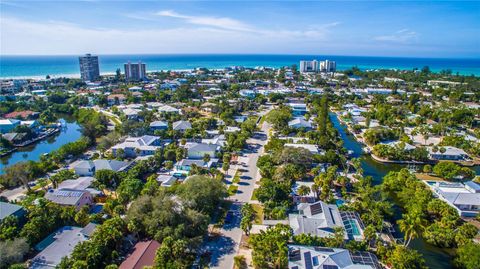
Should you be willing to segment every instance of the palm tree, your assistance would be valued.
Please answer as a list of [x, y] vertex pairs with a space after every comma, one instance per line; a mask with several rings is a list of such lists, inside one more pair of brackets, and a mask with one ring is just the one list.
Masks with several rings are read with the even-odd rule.
[[301, 185], [298, 189], [297, 192], [299, 196], [307, 196], [311, 191], [309, 187], [305, 185]]
[[401, 232], [403, 232], [405, 241], [404, 246], [408, 246], [412, 239], [413, 239], [419, 236], [421, 232], [425, 229], [426, 225], [426, 221], [423, 217], [420, 211], [416, 210], [414, 211], [413, 211], [403, 215], [403, 219], [399, 220], [398, 222]]

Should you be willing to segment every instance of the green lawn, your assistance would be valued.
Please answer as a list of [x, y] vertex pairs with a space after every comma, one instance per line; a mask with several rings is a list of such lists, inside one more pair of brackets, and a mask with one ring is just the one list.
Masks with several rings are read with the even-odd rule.
[[251, 200], [258, 200], [257, 196], [256, 195], [257, 189], [254, 189], [253, 194], [252, 192]]
[[238, 184], [240, 181], [240, 174], [241, 172], [237, 170], [234, 177], [233, 176], [232, 183]]
[[263, 212], [263, 206], [259, 204], [252, 204], [252, 206], [255, 212], [255, 217], [254, 224], [262, 224], [263, 222], [263, 217], [264, 219]]
[[236, 194], [237, 190], [238, 190], [238, 186], [237, 185], [233, 185], [233, 184], [228, 187], [228, 192], [229, 196], [234, 196], [232, 195]]

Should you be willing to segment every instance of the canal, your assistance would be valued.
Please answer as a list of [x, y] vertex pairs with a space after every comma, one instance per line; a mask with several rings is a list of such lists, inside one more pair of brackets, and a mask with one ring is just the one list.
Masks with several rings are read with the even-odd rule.
[[[334, 113], [330, 113], [330, 118], [334, 126], [339, 132], [341, 138], [344, 142], [344, 147], [348, 150], [353, 151], [353, 157], [357, 158], [361, 158], [361, 163], [365, 176], [372, 176], [374, 184], [381, 184], [384, 176], [391, 171], [398, 171], [407, 166], [398, 164], [386, 164], [377, 162], [370, 157], [370, 155], [364, 155], [363, 152], [361, 143], [357, 142], [353, 136], [348, 134], [346, 127], [342, 124]], [[429, 244], [421, 238], [417, 238], [410, 243], [409, 247], [417, 251], [422, 254], [428, 267], [442, 269], [452, 268], [452, 258], [444, 249], [438, 248]], [[399, 207], [396, 206], [393, 208], [394, 212], [394, 217], [397, 221], [401, 216], [401, 211]], [[398, 227], [395, 228], [398, 232]], [[477, 166], [475, 170], [479, 168]]]
[[78, 140], [81, 136], [81, 127], [78, 125], [73, 117], [66, 115], [62, 115], [60, 120], [64, 122], [64, 128], [58, 133], [38, 142], [26, 147], [17, 148], [18, 150], [4, 157], [0, 158], [0, 175], [4, 173], [3, 169], [8, 166], [12, 165], [19, 162], [32, 160], [33, 161], [38, 161], [43, 154], [52, 152], [52, 151], [56, 150], [65, 144]]

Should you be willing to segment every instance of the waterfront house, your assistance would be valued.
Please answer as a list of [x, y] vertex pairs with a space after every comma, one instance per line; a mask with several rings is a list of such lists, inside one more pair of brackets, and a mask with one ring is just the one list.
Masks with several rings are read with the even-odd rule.
[[74, 206], [76, 210], [80, 210], [85, 205], [89, 206], [93, 204], [93, 198], [90, 192], [85, 190], [63, 189], [50, 189], [45, 193], [45, 198], [50, 201], [63, 206]]
[[444, 201], [452, 207], [456, 209], [459, 215], [465, 217], [473, 217], [479, 214], [480, 210], [480, 184], [472, 181], [466, 182], [465, 184], [458, 182], [430, 181], [424, 181], [434, 194], [435, 196]]
[[120, 263], [119, 269], [142, 269], [146, 267], [153, 267], [157, 249], [160, 247], [160, 243], [154, 240], [149, 241], [142, 241], [137, 243], [133, 248], [133, 250], [121, 264]]
[[3, 133], [8, 133], [15, 129], [15, 128], [21, 124], [21, 121], [16, 119], [0, 119], [0, 133], [5, 134]]
[[181, 120], [182, 121], [177, 121], [172, 124], [172, 126], [173, 130], [183, 132], [187, 130], [192, 128], [192, 126], [190, 122]]
[[379, 262], [377, 257], [373, 254], [369, 252], [351, 252], [347, 249], [296, 245], [288, 245], [288, 268], [291, 269], [381, 269], [382, 267]]
[[90, 223], [84, 227], [65, 226], [59, 229], [50, 235], [38, 244], [36, 245], [35, 249], [40, 252], [31, 261], [30, 269], [51, 269], [56, 267], [61, 262], [62, 258], [70, 255], [75, 247], [78, 244], [89, 239], [96, 227], [96, 224]]
[[345, 232], [344, 240], [355, 240], [359, 241], [363, 239], [363, 223], [356, 212], [339, 212], [337, 205], [328, 204], [322, 201], [320, 201], [313, 203], [301, 203], [297, 206], [298, 212], [297, 214], [289, 214], [289, 224], [293, 231], [293, 235], [306, 234], [322, 237], [328, 237], [333, 236], [336, 228], [342, 228]]
[[441, 147], [437, 150], [435, 152], [433, 147], [428, 147], [429, 156], [431, 159], [440, 161], [441, 160], [448, 160], [457, 161], [466, 160], [470, 160], [470, 158], [468, 154], [463, 150], [455, 147], [449, 146], [444, 146], [446, 147]]
[[146, 135], [141, 137], [131, 137], [127, 138], [124, 142], [118, 144], [112, 147], [112, 153], [115, 157], [121, 149], [122, 150], [124, 157], [133, 158], [139, 156], [146, 156], [153, 155], [157, 149], [161, 149], [161, 141], [160, 137]]
[[217, 144], [196, 143], [187, 143], [183, 146], [187, 149], [187, 157], [191, 159], [200, 159], [204, 158], [205, 155], [209, 155], [211, 157], [215, 157], [217, 152], [220, 150], [220, 146], [216, 145]]
[[26, 213], [25, 209], [21, 206], [15, 204], [4, 202], [0, 202], [0, 224], [6, 217], [13, 216], [14, 216], [20, 219], [24, 217]]
[[29, 110], [25, 110], [23, 111], [16, 111], [9, 113], [5, 114], [4, 117], [8, 119], [18, 119], [22, 120], [33, 119], [38, 118], [38, 117], [40, 113]]

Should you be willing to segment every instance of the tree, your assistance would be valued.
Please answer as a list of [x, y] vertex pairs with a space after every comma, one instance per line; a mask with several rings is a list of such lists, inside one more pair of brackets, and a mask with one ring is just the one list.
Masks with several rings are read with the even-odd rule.
[[282, 107], [272, 110], [267, 114], [265, 115], [265, 119], [268, 123], [272, 124], [274, 129], [282, 132], [286, 130], [288, 126], [288, 122], [291, 118], [292, 116], [290, 108], [283, 106]]
[[247, 203], [248, 204], [243, 205], [241, 209], [242, 217], [240, 225], [241, 229], [245, 232], [246, 235], [249, 235], [250, 231], [251, 230], [253, 221], [255, 217], [255, 212], [252, 205]]
[[100, 169], [95, 172], [95, 178], [99, 185], [103, 185], [107, 187], [113, 187], [118, 186], [120, 179], [118, 173], [112, 170], [104, 169]]
[[75, 178], [76, 176], [74, 172], [70, 170], [66, 169], [58, 171], [56, 174], [53, 175], [49, 178], [52, 183], [53, 187], [54, 188], [58, 188], [58, 185], [62, 182], [66, 180]]
[[34, 166], [33, 162], [20, 162], [13, 165], [4, 168], [4, 174], [0, 176], [0, 182], [4, 183], [8, 186], [15, 186], [21, 184], [29, 191], [31, 190], [29, 183], [34, 179]]
[[141, 192], [143, 188], [143, 184], [139, 179], [133, 178], [127, 178], [122, 181], [117, 189], [117, 194], [119, 202], [125, 205], [134, 200]]
[[0, 268], [6, 268], [10, 265], [16, 263], [22, 262], [24, 257], [29, 251], [29, 246], [24, 238], [16, 238], [12, 240], [0, 241]]
[[19, 232], [20, 232], [20, 228], [19, 221], [17, 217], [13, 215], [12, 215], [5, 217], [0, 223], [0, 240], [3, 241], [8, 240], [12, 240], [17, 237]]
[[205, 154], [203, 157], [203, 161], [206, 163], [208, 163], [209, 162], [211, 158], [209, 154]]
[[427, 269], [425, 262], [421, 255], [417, 251], [413, 250], [401, 245], [396, 245], [392, 250], [388, 252], [387, 257], [387, 263], [392, 266], [393, 269]]
[[438, 176], [443, 178], [447, 180], [452, 180], [460, 174], [461, 168], [460, 166], [452, 162], [444, 161], [446, 162], [440, 162], [433, 167], [433, 172]]
[[432, 171], [432, 166], [427, 164], [428, 165], [424, 165], [423, 170], [424, 173], [431, 173]]
[[227, 190], [222, 182], [210, 177], [204, 176], [191, 176], [189, 179], [179, 186], [178, 191], [179, 196], [185, 200], [191, 202], [193, 208], [201, 212], [206, 212], [209, 216], [213, 216], [224, 197], [227, 197]]
[[405, 243], [403, 245], [407, 247], [413, 238], [418, 237], [423, 230], [424, 230], [426, 226], [426, 222], [425, 218], [419, 209], [414, 210], [410, 210], [407, 214], [403, 214], [403, 219], [399, 220], [398, 222], [400, 229], [404, 234]]
[[192, 254], [188, 249], [188, 243], [186, 240], [178, 239], [176, 240], [171, 237], [166, 237], [163, 241], [161, 245], [156, 252], [155, 261], [155, 268], [162, 268], [177, 269], [188, 268], [195, 258]]
[[82, 226], [82, 227], [87, 225], [90, 221], [89, 213], [89, 209], [88, 206], [84, 206], [76, 213], [75, 218], [74, 217], [76, 223]]
[[270, 227], [265, 231], [262, 231], [258, 234], [254, 234], [250, 236], [249, 243], [253, 250], [252, 257], [255, 268], [286, 268], [288, 264], [288, 250], [287, 243], [290, 239], [292, 235], [291, 228], [287, 225], [277, 224], [276, 226]]
[[303, 185], [299, 186], [299, 187], [297, 191], [298, 195], [302, 196], [306, 196], [310, 194], [311, 190], [310, 189], [307, 185]]
[[480, 264], [480, 244], [470, 242], [466, 244], [459, 247], [457, 251], [455, 260], [454, 261], [455, 266], [459, 268], [470, 269], [478, 269]]

